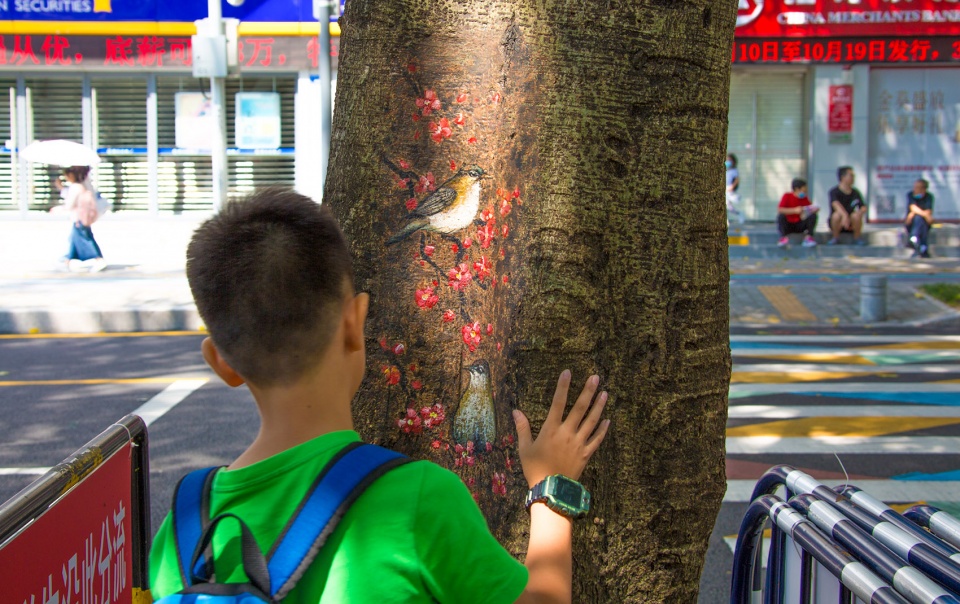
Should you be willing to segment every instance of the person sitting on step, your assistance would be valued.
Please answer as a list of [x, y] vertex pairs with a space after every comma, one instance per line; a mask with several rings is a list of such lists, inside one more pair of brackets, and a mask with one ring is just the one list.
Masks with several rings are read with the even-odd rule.
[[813, 236], [817, 223], [819, 206], [812, 204], [807, 194], [807, 181], [796, 177], [791, 184], [792, 191], [783, 195], [778, 208], [778, 228], [780, 235], [778, 246], [783, 248], [789, 244], [789, 234], [794, 233], [805, 233], [802, 247], [812, 247], [817, 245]]

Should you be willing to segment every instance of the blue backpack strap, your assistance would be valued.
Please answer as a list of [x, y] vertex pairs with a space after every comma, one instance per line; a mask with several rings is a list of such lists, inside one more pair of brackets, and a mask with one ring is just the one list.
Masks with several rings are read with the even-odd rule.
[[188, 587], [192, 585], [194, 575], [204, 575], [207, 567], [207, 562], [204, 556], [200, 556], [196, 567], [190, 568], [194, 553], [202, 537], [210, 523], [209, 493], [213, 478], [219, 467], [211, 467], [193, 471], [182, 478], [176, 487], [172, 507], [173, 531], [177, 553], [177, 558], [183, 586]]
[[296, 584], [310, 565], [351, 505], [374, 481], [385, 473], [412, 460], [404, 455], [378, 446], [361, 443], [352, 443], [339, 452], [324, 468], [268, 554], [268, 564], [271, 595], [277, 601], [282, 600]]

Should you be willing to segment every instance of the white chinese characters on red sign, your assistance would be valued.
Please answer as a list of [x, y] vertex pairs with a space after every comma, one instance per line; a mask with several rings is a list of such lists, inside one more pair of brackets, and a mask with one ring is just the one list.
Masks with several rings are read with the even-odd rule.
[[960, 12], [958, 3], [940, 0], [912, 0], [908, 2], [893, 0], [739, 0], [736, 37], [797, 37], [816, 36], [831, 37], [858, 36], [942, 35], [947, 36], [960, 35]]

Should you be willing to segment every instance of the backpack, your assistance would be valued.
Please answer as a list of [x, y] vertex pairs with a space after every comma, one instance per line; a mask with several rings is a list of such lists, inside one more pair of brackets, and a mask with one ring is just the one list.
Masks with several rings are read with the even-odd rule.
[[[322, 470], [265, 558], [252, 533], [242, 520], [231, 512], [209, 519], [209, 494], [217, 467], [196, 470], [182, 478], [175, 491], [172, 510], [173, 529], [183, 590], [158, 600], [156, 604], [274, 604], [281, 601], [293, 588], [306, 571], [349, 508], [372, 483], [385, 473], [412, 460], [401, 454], [378, 446], [361, 443], [352, 443], [339, 452]], [[216, 527], [225, 520], [233, 520], [239, 523], [241, 530], [242, 565], [249, 583], [215, 583], [211, 544]]]
[[76, 206], [76, 211], [78, 219], [83, 226], [91, 226], [101, 215], [98, 208], [97, 194], [88, 188], [85, 188], [83, 192], [77, 197]]

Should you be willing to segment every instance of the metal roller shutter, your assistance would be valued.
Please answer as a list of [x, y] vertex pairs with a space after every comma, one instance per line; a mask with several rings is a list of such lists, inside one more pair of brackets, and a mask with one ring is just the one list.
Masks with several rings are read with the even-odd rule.
[[96, 169], [96, 183], [103, 195], [113, 200], [115, 209], [147, 210], [149, 201], [148, 181], [147, 130], [146, 99], [147, 94], [147, 78], [92, 78], [91, 83], [94, 112], [94, 147], [100, 151], [104, 161]]
[[[27, 140], [65, 139], [79, 142], [83, 141], [82, 107], [83, 79], [71, 78], [42, 77], [25, 79], [28, 107]], [[29, 208], [35, 210], [46, 210], [60, 202], [59, 192], [54, 189], [52, 182], [60, 172], [58, 168], [31, 164], [28, 191]]]
[[804, 151], [804, 129], [806, 122], [804, 108], [804, 74], [800, 72], [778, 72], [742, 71], [734, 72], [731, 82], [728, 139], [728, 150], [737, 155], [740, 180], [741, 207], [749, 219], [769, 221], [775, 220], [777, 207], [783, 193], [788, 192], [792, 178], [806, 178], [806, 159]]
[[16, 120], [15, 114], [17, 82], [16, 78], [0, 78], [0, 146], [0, 182], [10, 183], [10, 186], [0, 188], [0, 210], [18, 210], [18, 201], [16, 197], [16, 188], [17, 179], [12, 160], [12, 148], [16, 148], [16, 143], [12, 126]]

